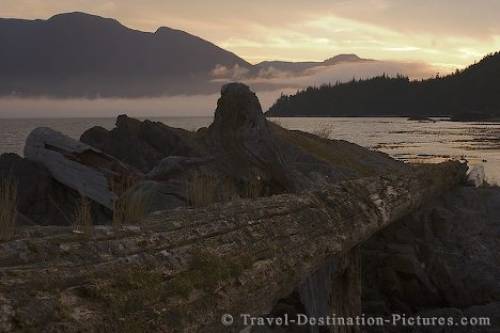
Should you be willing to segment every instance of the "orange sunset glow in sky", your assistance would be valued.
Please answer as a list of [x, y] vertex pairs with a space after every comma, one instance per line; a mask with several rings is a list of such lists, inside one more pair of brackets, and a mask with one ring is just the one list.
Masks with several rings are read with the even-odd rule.
[[1, 0], [0, 17], [9, 17], [33, 19], [37, 18], [46, 19], [57, 13], [79, 11], [115, 18], [128, 27], [145, 31], [154, 31], [161, 25], [183, 30], [208, 40], [239, 55], [248, 61], [254, 63], [264, 60], [322, 60], [339, 53], [355, 53], [364, 58], [368, 58], [425, 63], [440, 68], [454, 70], [479, 60], [486, 54], [500, 49], [500, 1], [494, 0], [328, 0], [248, 1], [228, 0], [196, 1], [146, 0], [140, 1], [122, 0]]

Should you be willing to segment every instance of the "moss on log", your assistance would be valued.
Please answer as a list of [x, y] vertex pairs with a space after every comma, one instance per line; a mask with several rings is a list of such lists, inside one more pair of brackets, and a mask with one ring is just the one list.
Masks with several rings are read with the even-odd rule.
[[[277, 300], [287, 295], [308, 276], [333, 257], [344, 254], [383, 228], [417, 209], [421, 204], [444, 193], [463, 181], [466, 166], [455, 161], [443, 164], [422, 166], [409, 173], [347, 181], [302, 194], [284, 194], [252, 200], [238, 200], [197, 209], [178, 209], [156, 213], [148, 218], [139, 226], [131, 226], [116, 234], [111, 228], [97, 228], [90, 239], [73, 234], [66, 228], [31, 228], [19, 233], [16, 239], [0, 244], [0, 331], [75, 332], [142, 332], [147, 331], [170, 332], [220, 332], [229, 330], [220, 325], [222, 313], [232, 313], [237, 320], [240, 313], [259, 314], [268, 313]], [[231, 330], [238, 331], [241, 327], [237, 321]]]

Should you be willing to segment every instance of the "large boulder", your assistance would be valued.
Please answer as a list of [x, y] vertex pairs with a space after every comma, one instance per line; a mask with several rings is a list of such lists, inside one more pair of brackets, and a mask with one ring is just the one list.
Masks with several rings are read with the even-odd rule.
[[[465, 314], [474, 310], [481, 315], [481, 309], [497, 309], [500, 301], [500, 254], [500, 188], [485, 188], [463, 187], [428, 205], [410, 216], [382, 231], [363, 245], [364, 295], [365, 313], [378, 314], [388, 314], [394, 312], [410, 314], [425, 313], [437, 313], [440, 308], [446, 309], [457, 308]], [[500, 323], [495, 327], [500, 328]]]
[[33, 130], [27, 138], [24, 153], [25, 157], [33, 161], [37, 161], [48, 169], [52, 177], [61, 183], [82, 195], [109, 209], [113, 209], [113, 203], [118, 196], [113, 190], [113, 185], [128, 178], [141, 178], [140, 172], [124, 164], [118, 160], [92, 147], [68, 137], [61, 133], [48, 128], [38, 128]]
[[[47, 168], [40, 163], [21, 157], [15, 154], [4, 154], [0, 156], [0, 178], [12, 178], [17, 185], [17, 200], [18, 224], [57, 225], [71, 225], [73, 222], [74, 214], [80, 198], [77, 192], [65, 186], [54, 179]], [[109, 212], [95, 204], [92, 208], [94, 216], [95, 223], [104, 223], [109, 217]]]
[[8, 154], [0, 155], [0, 178], [12, 178], [17, 185], [17, 210], [20, 215], [22, 220], [24, 220], [23, 216], [29, 217], [24, 222], [44, 223], [49, 216], [60, 224], [64, 224], [64, 218], [49, 202], [50, 198], [46, 194], [50, 192], [53, 185], [51, 177], [47, 169], [37, 162], [27, 160], [15, 154]]
[[213, 196], [216, 201], [234, 197], [259, 197], [282, 193], [299, 192], [310, 190], [340, 181], [362, 177], [393, 173], [409, 169], [406, 165], [387, 156], [346, 142], [323, 139], [311, 134], [286, 130], [266, 120], [257, 96], [245, 84], [231, 83], [222, 87], [213, 122], [208, 128], [200, 129], [195, 133], [148, 121], [141, 121], [123, 116], [118, 117], [116, 127], [110, 131], [97, 127], [92, 128], [82, 135], [81, 140], [92, 146], [144, 171], [148, 182], [135, 186], [131, 191], [132, 197], [145, 194], [155, 203], [150, 209], [192, 204], [188, 194], [191, 179], [213, 179], [216, 184], [208, 184], [220, 193]]
[[148, 120], [142, 121], [122, 115], [117, 118], [115, 129], [109, 131], [101, 127], [93, 127], [82, 134], [80, 141], [96, 148], [103, 152], [113, 156], [126, 163], [135, 167], [145, 173], [151, 171], [162, 159], [172, 155], [183, 156], [200, 156], [201, 147], [196, 142], [194, 133], [181, 129], [173, 128], [165, 125], [159, 122], [153, 122]]
[[134, 202], [141, 202], [144, 208], [145, 213], [149, 213], [174, 208], [200, 204], [194, 197], [202, 197], [205, 204], [226, 201], [226, 197], [228, 178], [216, 168], [215, 162], [213, 158], [185, 157], [180, 156], [171, 156], [164, 159], [152, 170], [146, 175], [144, 181], [135, 184], [122, 198]]
[[253, 178], [259, 178], [270, 190], [266, 193], [298, 192], [327, 185], [338, 181], [400, 171], [408, 169], [404, 164], [378, 152], [373, 152], [359, 146], [342, 141], [336, 141], [320, 138], [314, 135], [298, 131], [289, 131], [266, 120], [257, 96], [246, 85], [239, 83], [230, 83], [223, 87], [218, 101], [213, 124], [208, 128], [207, 135], [208, 146], [212, 155], [216, 156], [217, 167], [226, 174], [243, 182]]
[[214, 121], [208, 129], [207, 138], [212, 155], [216, 155], [216, 162], [219, 169], [229, 176], [239, 181], [250, 182], [257, 179], [270, 186], [272, 192], [277, 193], [287, 191], [295, 191], [295, 182], [290, 178], [291, 174], [287, 168], [265, 118], [258, 98], [246, 85], [239, 83], [231, 83], [222, 87], [221, 96], [217, 103]]
[[151, 180], [158, 180], [156, 181], [166, 180], [184, 173], [190, 169], [200, 167], [214, 162], [213, 158], [184, 157], [182, 156], [169, 156], [159, 162], [157, 166], [146, 175], [147, 178]]
[[342, 140], [332, 140], [320, 137], [316, 135], [296, 130], [288, 130], [269, 122], [272, 133], [287, 167], [294, 174], [292, 178], [297, 182], [299, 187], [312, 188], [324, 186], [331, 183], [350, 179], [409, 171], [410, 167], [406, 164], [393, 159], [386, 154], [376, 151], [372, 151], [358, 145]]
[[[146, 212], [195, 204], [197, 202], [227, 201], [237, 197], [257, 197], [310, 190], [344, 180], [409, 170], [407, 166], [384, 155], [346, 142], [323, 139], [311, 134], [287, 130], [267, 121], [263, 114], [258, 98], [246, 85], [239, 83], [229, 83], [222, 88], [213, 123], [210, 127], [193, 132], [170, 127], [158, 122], [142, 121], [122, 115], [117, 118], [116, 127], [110, 131], [100, 127], [91, 128], [81, 136], [80, 142], [48, 128], [36, 128], [28, 137], [25, 148], [25, 157], [42, 165], [49, 178], [57, 183], [61, 193], [72, 191], [72, 197], [84, 196], [110, 211], [117, 199], [125, 193], [135, 202], [141, 197], [149, 202]], [[63, 193], [55, 203], [65, 202]], [[123, 182], [128, 186], [117, 186], [118, 191], [112, 187]], [[205, 192], [201, 196], [195, 192]]]

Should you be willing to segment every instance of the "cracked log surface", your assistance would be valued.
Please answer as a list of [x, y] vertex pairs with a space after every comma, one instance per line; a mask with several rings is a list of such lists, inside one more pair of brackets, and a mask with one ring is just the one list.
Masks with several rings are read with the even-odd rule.
[[[463, 181], [466, 166], [457, 162], [448, 162], [443, 164], [421, 166], [406, 174], [365, 178], [338, 183], [320, 190], [297, 194], [284, 194], [252, 200], [240, 200], [197, 209], [182, 208], [156, 213], [137, 226], [131, 226], [119, 232], [103, 227], [98, 228], [90, 238], [70, 233], [72, 229], [60, 227], [30, 228], [19, 232], [17, 239], [0, 244], [0, 332], [145, 332], [214, 332], [231, 331], [219, 325], [222, 313], [258, 315], [268, 313], [278, 299], [285, 296], [330, 258], [346, 253], [378, 231], [415, 210], [424, 202], [442, 194]], [[238, 331], [242, 327], [235, 323], [231, 330]]]

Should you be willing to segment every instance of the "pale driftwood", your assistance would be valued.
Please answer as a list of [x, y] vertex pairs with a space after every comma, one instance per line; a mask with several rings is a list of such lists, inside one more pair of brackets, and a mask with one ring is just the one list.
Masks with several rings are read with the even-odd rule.
[[57, 181], [79, 192], [84, 196], [110, 209], [112, 209], [116, 196], [111, 190], [111, 182], [113, 178], [129, 174], [136, 173], [112, 157], [88, 145], [84, 144], [50, 128], [38, 128], [33, 130], [27, 138], [24, 153], [25, 157], [43, 164]]
[[[450, 190], [465, 179], [465, 166], [458, 163], [447, 164], [423, 167], [413, 173], [360, 179], [336, 184], [321, 190], [300, 194], [286, 194], [252, 200], [241, 200], [198, 209], [179, 209], [157, 213], [146, 220], [141, 226], [115, 235], [111, 229], [98, 229], [90, 239], [71, 235], [67, 229], [30, 229], [31, 234], [19, 235], [20, 239], [0, 244], [0, 331], [97, 332], [150, 332], [238, 332], [241, 327], [238, 315], [242, 313], [257, 315], [268, 313], [277, 300], [287, 295], [332, 258], [344, 256], [375, 233], [412, 212], [425, 202]], [[360, 305], [355, 298], [361, 296], [350, 293], [348, 297], [336, 301], [335, 308], [347, 308]], [[220, 320], [222, 313], [231, 313], [238, 321], [230, 328], [221, 326]], [[232, 276], [215, 274], [224, 267], [240, 267]], [[199, 259], [210, 258], [208, 267]]]

